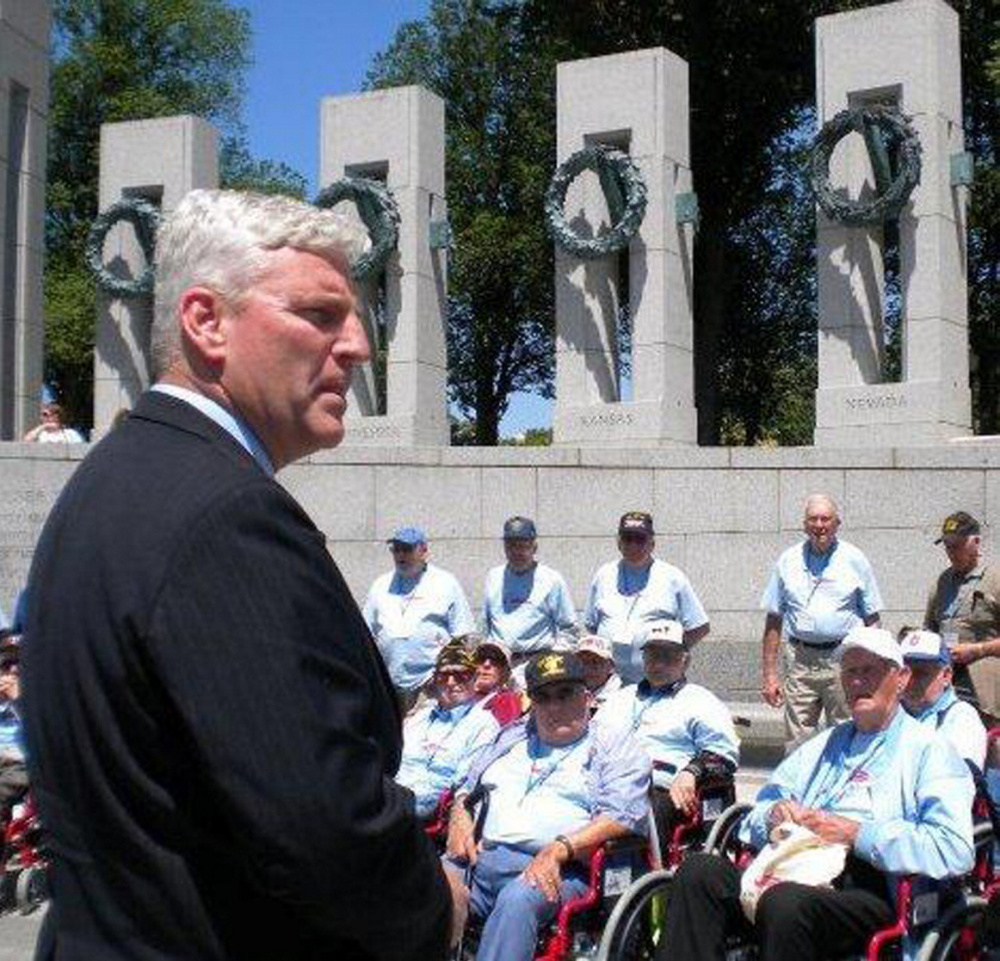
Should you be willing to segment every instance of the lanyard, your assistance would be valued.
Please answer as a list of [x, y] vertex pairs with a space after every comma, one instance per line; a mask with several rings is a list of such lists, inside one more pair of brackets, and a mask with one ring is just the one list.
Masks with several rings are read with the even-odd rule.
[[435, 720], [433, 717], [429, 719], [428, 727], [424, 735], [422, 742], [422, 747], [428, 766], [433, 761], [452, 735], [460, 722], [465, 716], [467, 712], [463, 712], [461, 715], [450, 721], [446, 730], [440, 738], [435, 742], [429, 741], [430, 730]]
[[[889, 742], [890, 734], [888, 728], [873, 740], [872, 744], [860, 760], [847, 770], [843, 778], [831, 763], [825, 777], [809, 801], [808, 806], [830, 811], [843, 797], [856, 774], [879, 755]], [[804, 799], [811, 794], [811, 782], [804, 793]], [[854, 735], [852, 734], [848, 747]]]
[[686, 678], [682, 677], [663, 688], [650, 691], [649, 696], [645, 698], [641, 710], [638, 709], [639, 703], [638, 691], [632, 705], [632, 732], [638, 731], [644, 717], [649, 710], [665, 698], [675, 696], [686, 683]]
[[[818, 588], [824, 579], [824, 574], [832, 558], [838, 544], [834, 543], [825, 555], [817, 555], [813, 554], [810, 542], [806, 541], [803, 553], [803, 570], [812, 587], [803, 607], [808, 608]], [[814, 574], [809, 565], [809, 557], [816, 557], [823, 561], [819, 574]]]
[[[519, 806], [523, 804], [528, 795], [545, 783], [551, 776], [584, 742], [586, 737], [582, 738], [541, 771], [539, 768], [537, 759], [532, 758], [532, 764], [523, 794], [519, 802]], [[530, 754], [532, 749], [530, 740], [528, 748]]]

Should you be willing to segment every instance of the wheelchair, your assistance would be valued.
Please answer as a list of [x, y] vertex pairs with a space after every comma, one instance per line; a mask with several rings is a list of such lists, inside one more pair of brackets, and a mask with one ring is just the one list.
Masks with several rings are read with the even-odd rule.
[[28, 914], [41, 905], [49, 896], [48, 876], [48, 859], [44, 848], [41, 827], [32, 797], [28, 794], [12, 806], [9, 819], [2, 827], [2, 854], [0, 858], [0, 911], [18, 910], [21, 914]]
[[[624, 893], [631, 890], [652, 872], [657, 874], [661, 859], [661, 846], [651, 817], [651, 835], [649, 839], [634, 834], [607, 842], [591, 855], [588, 868], [588, 888], [584, 893], [563, 903], [547, 930], [540, 931], [534, 961], [566, 961], [596, 957], [602, 935]], [[662, 849], [662, 861], [677, 867], [689, 851], [700, 850], [725, 809], [724, 801], [731, 798], [736, 789], [732, 777], [707, 779], [698, 788], [698, 802], [693, 815], [676, 821]], [[471, 919], [460, 950], [455, 954], [456, 961], [473, 961], [482, 924], [480, 919]], [[465, 799], [468, 807], [479, 805], [475, 821], [479, 836], [488, 808], [488, 794], [478, 797]]]
[[[923, 878], [905, 877], [899, 881], [896, 896], [896, 916], [893, 924], [872, 934], [862, 958], [868, 961], [900, 957], [904, 938], [909, 937], [920, 943], [917, 961], [932, 961], [985, 959], [989, 957], [979, 943], [978, 928], [982, 923], [989, 897], [977, 892], [983, 872], [992, 860], [993, 830], [988, 822], [976, 827], [977, 865], [969, 876], [929, 886]], [[656, 956], [664, 931], [671, 886], [676, 870], [675, 866], [647, 873], [619, 898], [607, 922], [596, 956], [597, 961], [648, 961]], [[752, 805], [743, 803], [730, 806], [716, 821], [705, 844], [705, 851], [730, 859], [738, 867], [745, 867], [754, 854], [739, 838], [739, 826]], [[727, 961], [750, 961], [757, 956], [755, 946], [739, 933], [727, 941]], [[1000, 892], [1000, 879], [996, 879], [987, 890]]]

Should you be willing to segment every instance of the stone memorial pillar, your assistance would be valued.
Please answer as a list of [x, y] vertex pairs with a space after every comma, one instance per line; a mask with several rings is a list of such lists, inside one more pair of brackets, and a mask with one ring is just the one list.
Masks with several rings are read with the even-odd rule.
[[445, 332], [447, 301], [446, 250], [432, 243], [432, 226], [446, 220], [444, 161], [444, 103], [439, 97], [418, 85], [346, 96], [323, 98], [321, 109], [321, 188], [350, 175], [383, 181], [394, 198], [401, 216], [398, 248], [388, 259], [383, 280], [359, 285], [370, 342], [376, 344], [372, 307], [378, 292], [375, 284], [384, 282], [385, 328], [385, 402], [381, 410], [372, 364], [356, 371], [351, 388], [345, 444], [376, 446], [448, 445], [450, 437], [446, 403], [447, 367]]
[[[815, 443], [831, 447], [936, 443], [971, 432], [966, 265], [966, 187], [952, 184], [952, 159], [963, 152], [958, 14], [943, 0], [903, 0], [895, 3], [819, 18], [816, 22], [817, 114], [822, 125], [844, 109], [889, 102], [908, 116], [921, 144], [921, 179], [899, 217], [902, 312], [902, 378], [900, 383], [882, 383], [884, 292], [881, 226], [847, 227], [818, 213], [819, 358]], [[870, 195], [877, 189], [868, 153], [860, 135], [854, 133], [837, 146], [830, 163], [830, 185], [843, 186], [851, 198]]]
[[[218, 136], [214, 127], [196, 116], [181, 116], [103, 125], [101, 130], [99, 203], [101, 212], [122, 199], [137, 198], [148, 200], [167, 212], [173, 209], [187, 192], [196, 188], [215, 188], [218, 184]], [[152, 300], [145, 297], [114, 298], [99, 290], [94, 365], [94, 437], [106, 431], [119, 410], [132, 407], [151, 379], [149, 355]], [[112, 228], [105, 241], [103, 262], [110, 273], [125, 278], [138, 278], [146, 268], [146, 260], [132, 227], [121, 222]]]
[[50, 3], [45, 0], [0, 0], [0, 440], [18, 439], [38, 421], [43, 363], [43, 308], [44, 212], [49, 66]]
[[[648, 205], [643, 222], [628, 248], [628, 276], [619, 279], [619, 255], [584, 261], [556, 247], [556, 395], [553, 438], [557, 444], [643, 446], [697, 444], [694, 386], [692, 306], [692, 224], [679, 222], [674, 200], [691, 192], [688, 104], [688, 68], [686, 62], [666, 49], [656, 48], [559, 64], [557, 72], [557, 157], [559, 164], [584, 147], [603, 143], [628, 153], [641, 172], [647, 188]], [[598, 177], [587, 171], [569, 187], [564, 213], [577, 234], [595, 235], [602, 220], [608, 221], [608, 208]], [[632, 330], [632, 400], [622, 400], [617, 338], [620, 291], [627, 288]]]

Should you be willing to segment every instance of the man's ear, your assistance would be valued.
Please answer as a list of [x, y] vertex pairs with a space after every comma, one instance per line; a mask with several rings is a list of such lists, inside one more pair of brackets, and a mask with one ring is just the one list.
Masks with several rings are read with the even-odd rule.
[[193, 370], [204, 375], [220, 373], [225, 362], [228, 343], [227, 330], [223, 322], [226, 308], [220, 294], [206, 287], [196, 286], [183, 291], [179, 300], [178, 311], [184, 353]]

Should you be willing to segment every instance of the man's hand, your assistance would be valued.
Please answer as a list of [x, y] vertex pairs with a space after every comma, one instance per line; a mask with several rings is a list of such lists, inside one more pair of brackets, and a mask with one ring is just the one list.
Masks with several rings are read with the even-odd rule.
[[452, 901], [452, 926], [450, 947], [456, 947], [464, 930], [468, 915], [469, 890], [465, 885], [459, 872], [453, 865], [443, 864], [444, 872], [449, 885]]
[[788, 799], [776, 802], [769, 811], [768, 818], [768, 825], [772, 829], [787, 821], [791, 821], [795, 823], [801, 823], [801, 818], [809, 810], [794, 800]]
[[828, 812], [810, 809], [806, 809], [800, 814], [798, 822], [829, 843], [841, 843], [852, 848], [860, 829], [860, 823]]
[[466, 862], [471, 865], [476, 864], [478, 849], [474, 834], [474, 825], [471, 817], [465, 808], [461, 798], [455, 798], [449, 822], [446, 845], [446, 853], [449, 858], [458, 861]]
[[566, 851], [562, 844], [554, 843], [547, 846], [540, 851], [528, 865], [522, 873], [521, 877], [529, 886], [539, 889], [549, 901], [554, 903], [558, 901], [561, 881], [561, 867], [566, 857]]
[[696, 789], [696, 780], [694, 774], [689, 771], [682, 770], [675, 777], [669, 786], [669, 794], [674, 806], [688, 816], [694, 812], [697, 802]]
[[966, 665], [980, 659], [985, 653], [980, 643], [967, 643], [957, 643], [950, 647], [950, 651], [953, 663], [959, 665]]
[[4, 699], [15, 702], [19, 699], [19, 679], [17, 674], [9, 673], [0, 675], [0, 699]]
[[780, 707], [784, 702], [783, 691], [779, 680], [777, 674], [765, 674], [762, 683], [761, 694], [765, 702], [773, 707]]

